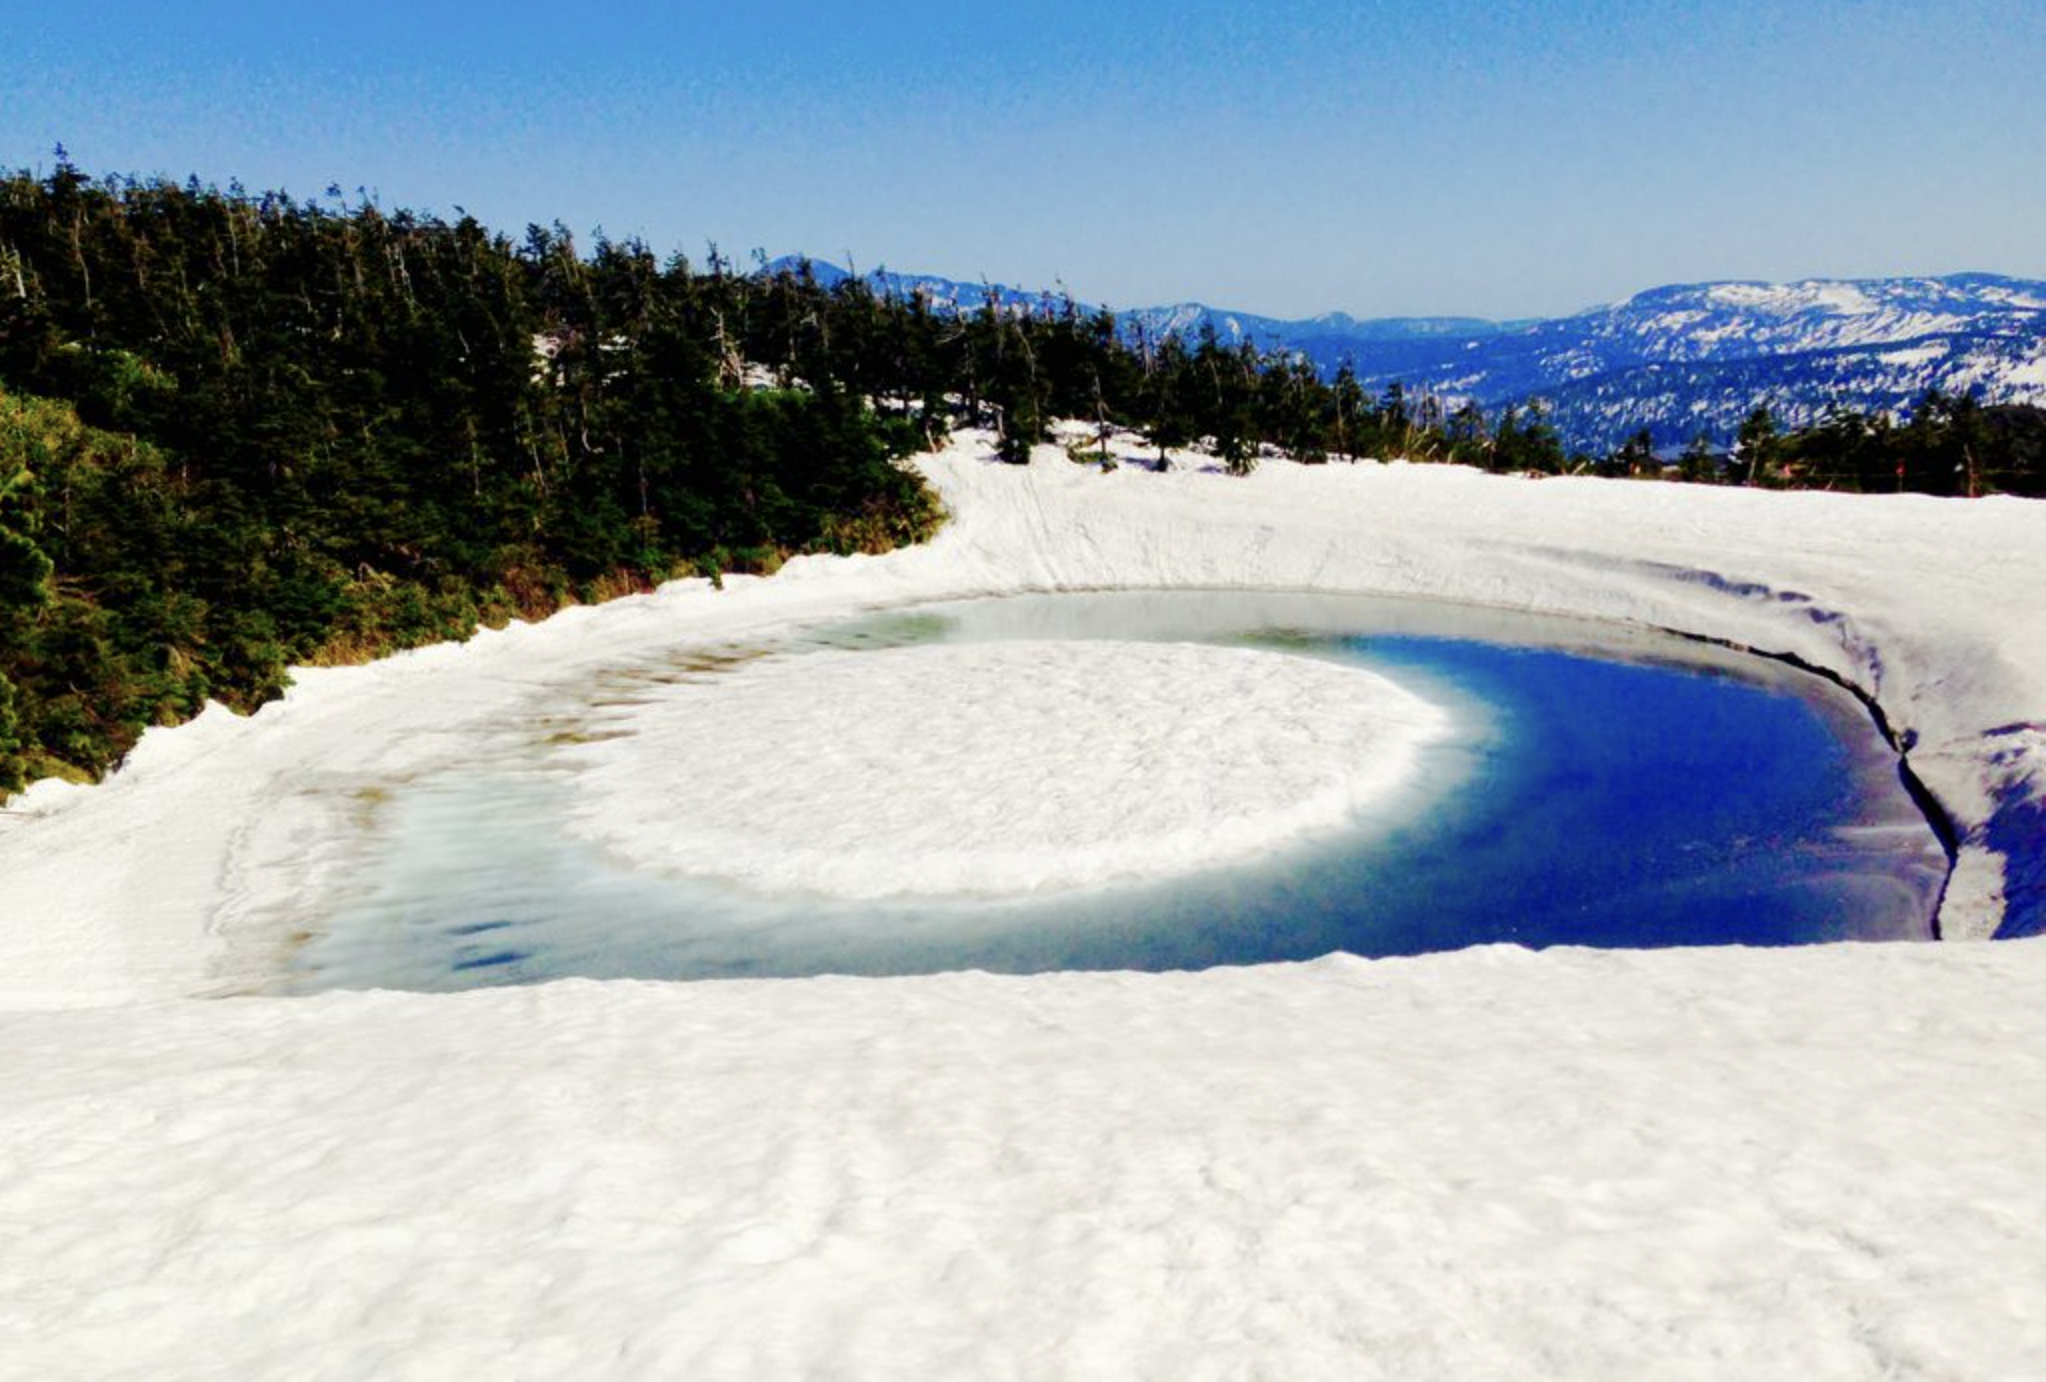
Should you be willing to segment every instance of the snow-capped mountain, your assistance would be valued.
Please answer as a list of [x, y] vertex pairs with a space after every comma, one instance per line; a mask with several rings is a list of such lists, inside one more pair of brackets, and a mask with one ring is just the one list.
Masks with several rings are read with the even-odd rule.
[[1768, 404], [1780, 424], [1797, 428], [1818, 422], [1835, 410], [1906, 415], [1928, 388], [1981, 398], [1985, 403], [2046, 403], [2046, 337], [2036, 322], [2029, 331], [1942, 332], [1905, 341], [1732, 358], [1657, 361], [1596, 375], [1542, 390], [1556, 426], [1571, 443], [1592, 450], [1607, 449], [1645, 426], [1661, 447], [1675, 447], [1701, 432], [1723, 442], [1756, 404]]
[[[1978, 273], [1926, 278], [1711, 283], [1657, 287], [1617, 303], [1558, 318], [1503, 323], [1459, 317], [1358, 319], [1340, 312], [1291, 321], [1187, 303], [1118, 312], [1125, 330], [1190, 338], [1210, 327], [1226, 345], [1247, 340], [1265, 349], [1296, 351], [1330, 374], [1347, 360], [1372, 390], [1400, 380], [1410, 391], [1497, 409], [1541, 398], [1571, 446], [1603, 451], [1645, 426], [1659, 445], [1677, 448], [1701, 432], [1725, 442], [1752, 407], [1766, 401], [1791, 426], [1816, 421], [1835, 408], [1903, 413], [1929, 388], [1978, 395], [1983, 401], [2046, 404], [2046, 283]], [[1009, 310], [1032, 311], [1063, 306], [1064, 296], [926, 276], [879, 272], [868, 276], [880, 292], [918, 293], [951, 310], [976, 311], [992, 296]], [[818, 263], [812, 269], [826, 284], [846, 278], [845, 270]]]
[[1701, 432], [1724, 441], [1754, 404], [1765, 401], [1792, 425], [1815, 421], [1836, 407], [1903, 412], [1929, 387], [1980, 395], [1985, 402], [2046, 402], [2046, 284], [1972, 273], [1936, 279], [1812, 280], [1792, 284], [1718, 283], [1657, 288], [1610, 306], [1445, 345], [1431, 357], [1414, 351], [1399, 361], [1379, 361], [1361, 350], [1354, 355], [1360, 374], [1374, 384], [1401, 377], [1409, 387], [1495, 407], [1540, 397], [1554, 405], [1556, 423], [1572, 445], [1601, 450], [1645, 426], [1661, 445], [1679, 445]]

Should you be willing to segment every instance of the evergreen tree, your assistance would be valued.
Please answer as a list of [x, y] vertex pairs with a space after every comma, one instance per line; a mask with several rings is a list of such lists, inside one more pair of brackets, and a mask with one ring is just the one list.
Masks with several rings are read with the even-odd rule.
[[28, 469], [29, 442], [4, 396], [0, 396], [0, 429], [15, 434], [0, 442], [0, 618], [15, 616], [43, 605], [49, 597], [47, 582], [53, 570], [52, 562], [35, 541], [40, 522], [39, 508], [33, 503], [35, 475]]
[[1648, 429], [1642, 428], [1630, 436], [1621, 447], [1594, 467], [1599, 474], [1620, 477], [1655, 477], [1660, 475], [1661, 467], [1655, 455], [1652, 436]]
[[1412, 422], [1404, 385], [1395, 379], [1383, 392], [1377, 411], [1378, 456], [1388, 459], [1406, 459], [1412, 450]]
[[1702, 431], [1695, 435], [1682, 454], [1678, 468], [1678, 475], [1681, 480], [1692, 483], [1714, 483], [1720, 478], [1717, 458], [1709, 434]]
[[1775, 455], [1779, 433], [1773, 414], [1766, 404], [1758, 404], [1743, 422], [1737, 435], [1735, 459], [1745, 467], [1744, 485], [1752, 486], [1767, 475], [1769, 466]]
[[1143, 410], [1148, 417], [1147, 436], [1159, 452], [1158, 467], [1162, 472], [1170, 467], [1170, 451], [1191, 445], [1196, 435], [1192, 394], [1194, 367], [1178, 337], [1171, 337], [1154, 351], [1141, 397]]
[[1359, 381], [1353, 363], [1346, 357], [1340, 365], [1328, 391], [1325, 432], [1336, 454], [1344, 460], [1354, 461], [1362, 444], [1358, 429], [1369, 406]]
[[1493, 469], [1493, 440], [1491, 428], [1482, 410], [1473, 402], [1466, 402], [1445, 421], [1447, 459], [1454, 463]]
[[[0, 441], [0, 647], [24, 641], [30, 620], [50, 599], [48, 580], [54, 566], [34, 541], [38, 515], [31, 503], [34, 477], [27, 467], [26, 448], [17, 437]], [[26, 741], [17, 706], [18, 691], [0, 664], [0, 798], [23, 786], [30, 773], [30, 744]], [[5, 397], [0, 396], [0, 430], [12, 427]]]

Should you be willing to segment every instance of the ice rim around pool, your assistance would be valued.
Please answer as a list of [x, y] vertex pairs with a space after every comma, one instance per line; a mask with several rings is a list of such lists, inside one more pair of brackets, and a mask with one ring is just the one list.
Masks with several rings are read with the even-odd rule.
[[1419, 599], [1591, 623], [1624, 636], [1653, 629], [1811, 667], [1883, 713], [1911, 770], [1958, 842], [1936, 923], [1943, 938], [2025, 937], [2046, 928], [2046, 732], [2036, 700], [2046, 666], [2046, 613], [2013, 595], [2037, 586], [2041, 511], [2034, 503], [1732, 491], [1696, 493], [1564, 478], [1537, 486], [1445, 468], [1267, 466], [1245, 481], [1190, 468], [1167, 475], [1082, 473], [1049, 451], [1028, 468], [995, 465], [990, 437], [969, 432], [915, 463], [953, 517], [933, 544], [876, 558], [800, 558], [772, 579], [734, 578], [718, 593], [698, 581], [350, 669], [297, 669], [286, 699], [245, 720], [215, 706], [179, 730], [152, 730], [103, 787], [38, 784], [0, 824], [0, 901], [24, 922], [6, 942], [0, 1000], [14, 1007], [67, 1007], [237, 991], [235, 953], [283, 892], [318, 893], [349, 861], [321, 844], [337, 821], [367, 808], [357, 788], [366, 777], [428, 774], [527, 706], [526, 693], [622, 658], [776, 638], [792, 628], [872, 610], [978, 597], [1107, 589], [1319, 593]]
[[[579, 919], [557, 929], [491, 862], [507, 855], [466, 851], [448, 864], [493, 895], [455, 898], [437, 921], [386, 874], [380, 897], [358, 893], [334, 945], [319, 939], [285, 987], [241, 990], [307, 992], [368, 986], [439, 988], [572, 977], [676, 979], [933, 972], [987, 967], [1028, 974], [1104, 968], [1160, 969], [1301, 959], [1330, 950], [1393, 954], [1517, 940], [1515, 935], [1477, 935], [1413, 949], [1379, 949], [1368, 934], [1315, 949], [1185, 960], [1091, 958], [1019, 968], [999, 938], [995, 952], [972, 947], [1031, 916], [1055, 927], [1084, 928], [1083, 916], [1125, 930], [1124, 907], [1157, 908], [1163, 887], [1176, 890], [1165, 905], [1227, 894], [1243, 903], [1264, 886], [1294, 896], [1303, 876], [1328, 875], [1332, 860], [1361, 849], [1380, 859], [1440, 853], [1440, 831], [1468, 813], [1462, 781], [1499, 735], [1490, 700], [1400, 651], [1387, 661], [1377, 648], [1465, 644], [1499, 653], [1554, 653], [1591, 663], [1656, 669], [1753, 688], [1815, 710], [1864, 775], [1894, 767], [1857, 704], [1837, 690], [1782, 664], [1641, 630], [1477, 608], [1430, 599], [1384, 599], [1333, 592], [1121, 590], [1030, 593], [877, 606], [784, 630], [775, 639], [714, 647], [698, 644], [634, 666], [616, 666], [582, 687], [574, 705], [556, 701], [544, 718], [525, 716], [530, 744], [548, 744], [547, 767], [530, 777], [502, 779], [500, 796], [434, 773], [398, 786], [391, 802], [424, 801], [385, 821], [381, 831], [436, 837], [465, 810], [509, 817], [493, 828], [497, 850], [515, 852], [534, 828], [549, 832], [557, 861], [575, 869], [610, 858], [595, 900], [599, 911], [620, 907], [653, 929], [615, 945], [653, 958], [653, 968], [620, 967], [615, 960], [590, 961], [592, 895], [562, 895]], [[920, 735], [929, 716], [920, 703], [935, 684], [958, 709], [959, 734], [984, 729], [1024, 695], [1024, 673], [1062, 657], [1077, 668], [1065, 696], [1047, 694], [1055, 723], [1080, 741], [1043, 758], [1084, 760], [1101, 723], [1170, 729], [1177, 709], [1199, 724], [1230, 698], [1200, 691], [1198, 677], [1183, 678], [1188, 694], [1156, 711], [1099, 670], [1112, 658], [1147, 667], [1185, 658], [1342, 678], [1382, 673], [1430, 703], [1442, 733], [1415, 748], [1426, 766], [1290, 836], [1247, 848], [1241, 857], [1217, 857], [1205, 835], [1175, 863], [1169, 851], [1134, 869], [1129, 845], [1104, 849], [1092, 874], [1046, 879], [1042, 851], [1011, 851], [995, 860], [1017, 870], [996, 889], [976, 889], [985, 859], [961, 856], [958, 812], [919, 809], [915, 793], [885, 793], [878, 809], [858, 795], [900, 776], [905, 721]], [[870, 905], [901, 918], [913, 931], [945, 923], [969, 927], [965, 957], [920, 968], [846, 967], [788, 968], [790, 936], [858, 924]], [[873, 809], [905, 811], [910, 827], [924, 826], [946, 872], [935, 878], [884, 854], [853, 861], [851, 888], [814, 879], [792, 887], [787, 859], [808, 851], [811, 869], [833, 867], [834, 850], [820, 850], [813, 829], [872, 836]], [[1824, 934], [1781, 924], [1708, 936], [1676, 916], [1644, 925], [1642, 935], [1692, 939], [1521, 939], [1521, 945], [1785, 944], [1817, 940], [1906, 938], [1886, 905], [1882, 924]], [[856, 750], [831, 770], [855, 791], [851, 800], [815, 791], [814, 756], [788, 747], [831, 737], [854, 701], [881, 707], [878, 759], [863, 765]], [[806, 825], [771, 840], [750, 829], [730, 854], [714, 836], [730, 818], [723, 777], [738, 772], [760, 796], [752, 809], [778, 813], [793, 800], [832, 803]], [[420, 935], [458, 938], [452, 970], [477, 972], [437, 981], [419, 967], [423, 951], [386, 969], [370, 955], [376, 911]], [[583, 790], [594, 763], [616, 768], [629, 794], [657, 813], [680, 801], [683, 827], [704, 835], [673, 854], [667, 848], [668, 829], [601, 792]], [[760, 961], [671, 968], [660, 947], [716, 951], [751, 923], [769, 927]], [[664, 729], [699, 734], [686, 749], [723, 776], [713, 779], [647, 768], [675, 766], [643, 742]], [[751, 702], [763, 709], [743, 739], [775, 746], [785, 761], [771, 772], [736, 746], [725, 713]], [[967, 811], [1010, 803], [1018, 790], [991, 791], [988, 771], [955, 772], [941, 786], [973, 798]], [[651, 841], [652, 856], [641, 861], [611, 846], [604, 821], [626, 818]], [[1923, 822], [1893, 788], [1885, 833]], [[558, 827], [579, 804], [598, 822], [586, 840]], [[428, 880], [435, 869], [428, 849], [410, 853], [404, 880]], [[1020, 826], [997, 808], [985, 839], [1008, 840]], [[1911, 890], [1924, 899], [1935, 876], [1921, 853]], [[1090, 833], [1072, 829], [1070, 812], [1050, 816], [1060, 842]], [[1054, 750], [1046, 732], [994, 737]], [[921, 890], [887, 886], [905, 869], [927, 881]], [[954, 665], [990, 668], [977, 691]], [[841, 687], [811, 675], [834, 666], [852, 679]], [[928, 754], [918, 761], [942, 775], [953, 754]], [[1144, 693], [1158, 676], [1140, 673], [1124, 680]], [[1148, 632], [1129, 640], [1130, 607]], [[559, 870], [544, 863], [531, 876], [547, 883]], [[757, 871], [751, 879], [732, 863], [740, 855]], [[670, 914], [685, 928], [668, 941]], [[796, 923], [788, 909], [822, 915]], [[1020, 781], [1024, 796], [1038, 779], [1027, 772]], [[1925, 938], [1931, 919], [1920, 913], [1918, 938]], [[1450, 633], [1433, 627], [1446, 617], [1455, 621]], [[1289, 712], [1299, 696], [1279, 693]], [[1245, 921], [1271, 910], [1259, 902]], [[1118, 811], [1096, 817], [1118, 826]]]

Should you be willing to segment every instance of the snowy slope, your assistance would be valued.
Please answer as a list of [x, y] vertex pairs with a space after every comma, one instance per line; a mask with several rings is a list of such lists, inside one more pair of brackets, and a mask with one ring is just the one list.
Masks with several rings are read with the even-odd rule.
[[1802, 282], [1788, 285], [1725, 283], [1659, 289], [1607, 308], [1540, 325], [1465, 360], [1448, 362], [1432, 378], [1490, 403], [1538, 395], [1558, 404], [1557, 425], [1576, 444], [1604, 450], [1638, 427], [1647, 427], [1662, 444], [1682, 444], [1700, 431], [1724, 441], [1754, 405], [1767, 401], [1794, 425], [1819, 421], [1831, 407], [1905, 414], [1927, 388], [1978, 394], [1985, 403], [2046, 401], [2046, 285], [1979, 274], [1945, 278]]
[[1680, 447], [1702, 432], [1722, 443], [1737, 433], [1740, 423], [1756, 405], [1767, 404], [1783, 428], [1816, 425], [1836, 410], [1907, 416], [1927, 389], [1980, 397], [1985, 403], [2046, 403], [2046, 335], [1962, 331], [1906, 341], [1723, 360], [1678, 361], [1643, 364], [1542, 390], [1556, 427], [1577, 444], [1603, 452], [1645, 427], [1660, 447]]
[[925, 462], [956, 519], [930, 547], [879, 558], [799, 560], [773, 579], [691, 584], [365, 667], [305, 673], [285, 703], [151, 735], [103, 788], [38, 787], [0, 833], [0, 1382], [273, 1378], [1004, 1379], [1396, 1378], [2028, 1381], [2046, 1352], [2046, 1199], [2035, 1166], [2046, 1123], [2046, 942], [1619, 953], [1508, 950], [1177, 974], [559, 985], [451, 997], [373, 993], [203, 1002], [280, 941], [242, 930], [265, 894], [321, 887], [318, 846], [355, 777], [459, 759], [546, 686], [658, 649], [711, 647], [869, 605], [1018, 589], [1146, 583], [1420, 592], [1683, 629], [1797, 654], [1864, 687], [1917, 742], [1911, 758], [1970, 834], [1947, 919], [1951, 936], [2040, 912], [2046, 809], [2046, 505], [1509, 479], [1431, 467], [1266, 467], [1246, 482], [1201, 470], [1091, 472], [1047, 448], [1027, 471], [991, 464], [985, 436]]

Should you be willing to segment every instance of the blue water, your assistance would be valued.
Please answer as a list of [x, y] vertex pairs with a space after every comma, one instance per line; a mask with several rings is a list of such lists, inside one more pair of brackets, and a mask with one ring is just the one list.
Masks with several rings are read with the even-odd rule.
[[[1129, 968], [1155, 970], [1308, 958], [1338, 950], [1379, 957], [1482, 944], [1648, 946], [1926, 939], [1946, 861], [1860, 708], [1836, 688], [1776, 665], [1636, 633], [1431, 604], [1338, 597], [1175, 592], [1022, 597], [879, 615], [813, 631], [776, 652], [1012, 637], [1188, 638], [1264, 647], [1366, 665], [1453, 707], [1463, 728], [1456, 741], [1430, 752], [1423, 779], [1403, 802], [1345, 834], [1240, 866], [1149, 884], [1017, 901], [881, 903], [751, 895], [714, 883], [635, 871], [559, 830], [572, 772], [549, 744], [577, 721], [577, 707], [549, 707], [545, 731], [460, 771], [377, 788], [347, 889], [315, 903], [279, 987], [294, 990], [373, 986], [449, 989], [569, 976], [660, 978]], [[672, 668], [620, 669], [588, 703], [664, 679]]]

